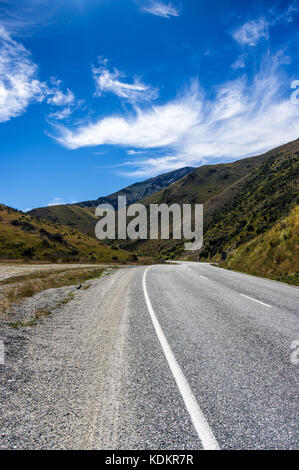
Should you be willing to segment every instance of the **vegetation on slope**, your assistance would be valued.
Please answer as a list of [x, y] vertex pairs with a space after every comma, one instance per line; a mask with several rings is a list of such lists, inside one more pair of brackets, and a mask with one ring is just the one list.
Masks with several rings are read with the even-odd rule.
[[116, 247], [110, 247], [69, 227], [53, 224], [42, 219], [37, 218], [0, 204], [0, 259], [10, 259], [15, 260], [20, 259], [59, 262], [111, 262], [132, 260], [133, 256], [130, 253], [120, 250]]
[[[207, 203], [207, 215], [205, 223], [204, 240], [204, 248], [199, 254], [201, 259], [216, 259], [220, 258], [224, 261], [231, 256], [235, 249], [269, 230], [280, 219], [287, 216], [291, 208], [298, 204], [299, 170], [299, 140], [298, 143], [298, 151], [280, 152], [277, 156], [272, 156], [239, 182], [235, 192], [231, 188], [218, 196], [221, 202], [225, 201], [221, 208], [217, 207], [217, 201], [212, 201], [213, 211]], [[230, 198], [226, 197], [228, 191]]]
[[[150, 202], [204, 203], [204, 247], [198, 252], [184, 252], [183, 241], [169, 240], [150, 241], [140, 241], [128, 245], [139, 253], [150, 254], [163, 259], [178, 259], [178, 258], [218, 262], [221, 266], [275, 279], [297, 284], [299, 267], [298, 240], [299, 140], [273, 150], [260, 157], [256, 157], [231, 164], [236, 171], [227, 178], [231, 181], [235, 176], [234, 182], [223, 189], [222, 180], [226, 165], [212, 166], [213, 184], [212, 182], [213, 194], [209, 199], [208, 187], [208, 175], [209, 167], [200, 168], [166, 190], [150, 198]], [[253, 166], [247, 167], [252, 160]], [[197, 181], [193, 185], [192, 178]], [[250, 170], [246, 174], [246, 167]]]
[[120, 190], [106, 197], [101, 197], [96, 200], [80, 202], [75, 204], [59, 205], [34, 209], [29, 212], [30, 215], [43, 218], [55, 223], [71, 227], [87, 235], [95, 238], [95, 226], [96, 222], [95, 211], [96, 207], [100, 204], [110, 204], [117, 209], [118, 201], [118, 196], [126, 196], [128, 205], [132, 204], [148, 196], [169, 186], [193, 170], [191, 167], [187, 167], [169, 172], [165, 174], [136, 183]]
[[95, 238], [95, 226], [98, 219], [95, 216], [94, 211], [90, 212], [87, 208], [78, 206], [73, 204], [68, 204], [64, 205], [57, 205], [46, 207], [34, 209], [28, 214], [38, 218], [42, 218], [52, 223], [63, 225], [70, 227], [90, 237]]
[[[294, 233], [297, 229], [298, 212], [296, 208], [298, 204], [299, 139], [258, 156], [244, 159], [231, 163], [204, 166], [193, 170], [170, 186], [141, 200], [146, 207], [153, 203], [164, 204], [204, 203], [204, 247], [198, 252], [184, 252], [184, 240], [155, 240], [119, 241], [116, 247], [134, 252], [144, 256], [153, 256], [157, 259], [172, 259], [185, 258], [206, 261], [215, 261], [226, 267], [237, 269], [264, 276], [295, 282], [298, 271], [298, 254], [295, 250], [298, 241]], [[284, 230], [284, 224], [288, 224], [289, 230]], [[116, 244], [108, 241], [108, 245]]]
[[252, 240], [243, 244], [234, 251], [227, 261], [223, 262], [222, 266], [232, 269], [277, 280], [299, 285], [299, 205], [296, 205], [287, 217], [282, 219], [266, 232], [259, 235]]
[[[200, 203], [204, 204], [205, 229], [206, 230], [209, 220], [214, 220], [214, 214], [221, 211], [222, 207], [229, 203], [239, 194], [243, 194], [247, 181], [247, 177], [257, 167], [280, 154], [286, 155], [288, 154], [293, 155], [294, 151], [299, 150], [299, 141], [295, 141], [261, 155], [248, 158], [225, 164], [207, 165], [197, 168], [183, 178], [172, 185], [168, 188], [153, 195], [141, 201], [147, 208], [151, 204], [158, 204], [165, 203], [169, 205], [173, 203], [184, 204], [191, 204]], [[129, 241], [120, 245], [123, 248], [135, 250], [140, 254], [154, 256], [158, 258], [171, 259], [186, 255], [184, 252], [184, 241], [171, 240], [141, 240], [133, 243]], [[192, 256], [198, 258], [198, 253], [190, 255]], [[211, 255], [207, 254], [207, 258]], [[221, 240], [219, 242], [221, 246]]]

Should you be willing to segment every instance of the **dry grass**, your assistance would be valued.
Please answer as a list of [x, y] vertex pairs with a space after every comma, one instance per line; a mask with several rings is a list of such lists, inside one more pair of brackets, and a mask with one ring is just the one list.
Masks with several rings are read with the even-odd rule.
[[269, 278], [295, 285], [299, 285], [299, 204], [291, 210], [287, 217], [277, 222], [271, 229], [260, 235], [253, 240], [237, 248], [225, 263], [220, 263], [221, 266], [255, 275]]
[[55, 275], [59, 275], [64, 274], [71, 271], [74, 271], [74, 269], [79, 269], [80, 271], [83, 269], [92, 269], [92, 270], [96, 269], [96, 265], [95, 267], [81, 267], [77, 268], [67, 267], [64, 269], [55, 269], [44, 271], [39, 271], [31, 273], [23, 274], [17, 274], [13, 276], [11, 276], [0, 281], [0, 285], [14, 284], [18, 282], [27, 281], [31, 280], [48, 278], [50, 276]]
[[40, 320], [45, 317], [51, 315], [51, 311], [44, 309], [38, 309], [35, 314], [33, 319], [27, 321], [23, 321], [25, 322], [19, 320], [10, 324], [11, 327], [13, 328], [28, 327], [32, 327], [37, 325]]
[[[57, 288], [66, 286], [75, 285], [79, 282], [82, 283], [87, 280], [97, 278], [101, 276], [105, 268], [76, 268], [61, 272], [41, 273], [39, 277], [37, 273], [25, 276], [16, 276], [14, 279], [14, 283], [10, 278], [7, 283], [1, 282], [3, 286], [2, 296], [0, 299], [0, 313], [6, 313], [11, 309], [12, 305], [20, 302], [26, 298], [30, 297], [42, 291], [52, 288]], [[67, 301], [71, 300], [71, 296], [67, 296]]]

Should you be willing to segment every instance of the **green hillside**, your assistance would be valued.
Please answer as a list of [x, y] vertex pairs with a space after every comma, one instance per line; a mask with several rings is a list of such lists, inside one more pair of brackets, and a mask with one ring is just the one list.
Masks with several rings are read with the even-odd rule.
[[[152, 203], [163, 203], [170, 204], [175, 203], [184, 204], [188, 203], [192, 204], [199, 203], [204, 204], [205, 233], [205, 250], [203, 256], [207, 259], [222, 250], [223, 234], [219, 235], [219, 241], [216, 234], [212, 235], [208, 230], [212, 230], [213, 225], [222, 215], [222, 209], [238, 198], [248, 197], [246, 186], [250, 180], [249, 175], [254, 175], [257, 168], [261, 167], [260, 179], [264, 180], [263, 164], [267, 166], [267, 162], [275, 160], [280, 157], [288, 159], [291, 155], [296, 161], [299, 148], [299, 140], [297, 140], [272, 150], [264, 154], [225, 164], [207, 165], [197, 168], [183, 178], [166, 189], [140, 201], [147, 206]], [[151, 240], [122, 243], [121, 247], [136, 251], [141, 254], [165, 258], [177, 258], [188, 254], [184, 252], [183, 241], [171, 240]], [[187, 255], [197, 259], [199, 254], [193, 253]], [[234, 225], [234, 220], [227, 221], [228, 227]], [[288, 208], [284, 208], [283, 215], [287, 213]], [[234, 218], [238, 219], [239, 215], [234, 213]], [[228, 238], [233, 235], [229, 233]], [[211, 236], [211, 244], [209, 242]]]
[[167, 240], [129, 242], [120, 246], [134, 250], [139, 254], [152, 256], [163, 259], [184, 259], [216, 262], [225, 267], [292, 283], [298, 283], [299, 262], [298, 249], [298, 224], [299, 152], [299, 139], [260, 156], [238, 161], [230, 164], [206, 166], [197, 169], [167, 189], [143, 201], [147, 204], [152, 203], [204, 203], [204, 247], [198, 252], [184, 252], [183, 241]]
[[56, 262], [95, 262], [124, 261], [133, 259], [130, 253], [119, 250], [115, 247], [109, 247], [98, 241], [79, 232], [74, 229], [45, 221], [0, 204], [0, 260], [16, 260], [20, 259]]
[[236, 248], [226, 261], [222, 263], [222, 266], [232, 269], [281, 281], [288, 282], [299, 286], [299, 205], [296, 205], [290, 212], [288, 216], [279, 220], [272, 228]]
[[225, 261], [239, 246], [253, 239], [257, 236], [271, 229], [278, 220], [288, 215], [290, 211], [298, 202], [299, 174], [299, 139], [292, 148], [281, 149], [256, 168], [248, 175], [207, 203], [204, 236], [204, 247], [199, 255], [201, 259], [221, 259]]
[[51, 222], [69, 226], [87, 235], [95, 238], [95, 226], [96, 222], [95, 211], [96, 207], [100, 204], [110, 204], [117, 209], [118, 201], [118, 196], [126, 196], [128, 205], [132, 204], [169, 186], [193, 170], [191, 167], [186, 167], [169, 172], [146, 180], [141, 182], [135, 183], [116, 192], [106, 197], [101, 197], [96, 200], [86, 201], [73, 204], [60, 205], [38, 208], [31, 210], [28, 214], [38, 217], [43, 218]]
[[[204, 204], [204, 247], [198, 252], [184, 252], [184, 240], [138, 240], [133, 242], [129, 240], [107, 241], [107, 249], [118, 248], [143, 256], [149, 256], [158, 259], [185, 259], [217, 262], [225, 267], [294, 283], [299, 270], [297, 249], [298, 237], [295, 232], [298, 228], [299, 139], [260, 155], [229, 163], [203, 166], [193, 170], [166, 188], [155, 192], [139, 201], [147, 207], [152, 203]], [[86, 231], [90, 220], [89, 230], [93, 229], [96, 220], [93, 214], [88, 212], [90, 208], [83, 206], [55, 206], [42, 209], [47, 211], [49, 218], [62, 220], [64, 224], [70, 224]], [[68, 211], [67, 215], [60, 212], [61, 207]]]
[[64, 205], [58, 205], [46, 207], [38, 208], [31, 211], [28, 214], [38, 218], [43, 218], [51, 223], [55, 223], [73, 228], [88, 236], [95, 238], [95, 227], [97, 219], [94, 214], [94, 211], [92, 212], [87, 208], [72, 204], [68, 204]]

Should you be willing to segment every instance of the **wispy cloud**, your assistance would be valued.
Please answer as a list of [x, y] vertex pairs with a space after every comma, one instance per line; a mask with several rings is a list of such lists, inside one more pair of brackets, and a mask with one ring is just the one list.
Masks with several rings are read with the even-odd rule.
[[60, 120], [64, 120], [71, 116], [73, 110], [69, 107], [67, 107], [61, 110], [55, 111], [49, 113], [48, 116], [49, 119]]
[[[264, 60], [260, 70], [251, 81], [244, 75], [233, 81], [224, 83], [216, 89], [212, 100], [199, 91], [199, 87], [196, 82], [180, 97], [164, 105], [143, 109], [138, 108], [133, 114], [122, 116], [112, 116], [72, 129], [61, 126], [57, 127], [59, 134], [55, 139], [66, 147], [72, 149], [89, 146], [97, 146], [106, 144], [122, 146], [128, 149], [141, 149], [148, 152], [149, 156], [143, 158], [139, 155], [125, 163], [133, 170], [128, 172], [133, 176], [147, 176], [188, 165], [194, 165], [215, 161], [236, 159], [259, 153], [299, 137], [299, 107], [291, 104], [289, 97], [285, 97], [286, 77], [280, 73], [280, 66], [285, 60], [280, 53], [273, 57], [267, 56]], [[155, 157], [155, 149], [159, 150], [164, 149], [164, 155]]]
[[61, 126], [59, 127], [60, 131], [60, 136], [56, 139], [67, 147], [73, 149], [85, 146], [95, 146], [105, 144], [121, 145], [138, 148], [152, 148], [171, 145], [180, 140], [192, 126], [198, 122], [201, 105], [194, 95], [190, 95], [162, 106], [155, 106], [146, 111], [139, 108], [132, 114], [125, 117], [117, 116], [113, 116], [102, 119], [95, 123], [83, 126], [73, 131]]
[[245, 59], [246, 59], [245, 55], [241, 55], [232, 63], [231, 68], [235, 70], [245, 68], [246, 66]]
[[144, 153], [144, 151], [142, 150], [137, 150], [139, 151], [132, 149], [128, 149], [126, 153], [129, 155], [131, 155], [135, 156], [135, 155]]
[[53, 107], [63, 108], [56, 111], [53, 111], [48, 114], [49, 119], [59, 120], [63, 120], [68, 118], [72, 113], [76, 104], [77, 104], [74, 93], [68, 88], [65, 93], [60, 89], [61, 81], [57, 80], [55, 82], [55, 86], [51, 88], [48, 88], [47, 93], [48, 97], [46, 102]]
[[182, 7], [178, 7], [171, 3], [165, 3], [158, 1], [151, 0], [153, 1], [149, 1], [142, 7], [142, 11], [158, 16], [166, 18], [173, 17], [178, 17], [180, 13]]
[[286, 10], [279, 14], [276, 14], [274, 20], [272, 20], [272, 24], [275, 24], [286, 21], [288, 23], [292, 22], [296, 14], [299, 13], [299, 7], [298, 2], [297, 0], [293, 0], [288, 6]]
[[261, 18], [259, 19], [250, 21], [244, 24], [239, 28], [233, 32], [233, 37], [239, 44], [252, 46], [256, 46], [260, 39], [263, 38], [268, 39], [269, 34], [268, 31], [269, 24], [265, 19]]
[[63, 198], [59, 197], [55, 197], [46, 205], [50, 206], [48, 207], [58, 205], [65, 204], [65, 202]]
[[69, 201], [64, 200], [62, 197], [57, 197], [56, 195], [51, 201], [46, 204], [46, 206], [50, 207], [52, 206], [66, 204], [74, 204], [78, 201], [73, 200]]
[[[68, 114], [69, 115], [71, 108], [75, 103], [75, 97], [72, 91], [68, 89], [65, 93], [61, 89], [61, 82], [58, 80], [53, 81], [49, 84], [40, 81], [38, 77], [38, 68], [32, 59], [30, 52], [20, 43], [12, 39], [7, 30], [0, 26], [0, 122], [4, 122], [9, 120], [24, 113], [31, 103], [42, 103], [45, 99], [50, 106], [60, 107], [67, 106], [68, 110], [60, 111], [60, 115], [57, 119], [61, 119]], [[56, 119], [55, 113], [52, 113], [52, 117]]]
[[75, 101], [75, 97], [72, 91], [69, 89], [64, 93], [63, 91], [57, 88], [53, 88], [55, 89], [49, 89], [48, 94], [49, 96], [46, 103], [57, 106], [62, 106], [73, 105]]
[[108, 59], [99, 58], [99, 66], [92, 68], [93, 75], [96, 83], [96, 96], [100, 96], [107, 92], [114, 93], [119, 97], [127, 100], [132, 103], [135, 103], [139, 101], [151, 101], [157, 98], [158, 94], [158, 90], [157, 89], [145, 84], [139, 79], [135, 77], [131, 83], [124, 81], [126, 75], [115, 68], [111, 72], [108, 67]]
[[37, 77], [37, 67], [32, 60], [30, 54], [22, 45], [11, 39], [8, 33], [0, 25], [0, 122], [4, 122], [23, 113], [31, 102], [40, 102], [44, 99], [44, 95], [46, 88], [45, 84], [40, 82]]
[[299, 12], [299, 8], [297, 4], [297, 0], [296, 0], [288, 5], [287, 9], [279, 13], [273, 8], [266, 17], [262, 17], [257, 19], [246, 22], [237, 29], [233, 31], [232, 36], [239, 44], [243, 45], [256, 46], [261, 39], [269, 39], [269, 31], [270, 27], [283, 23], [289, 23], [293, 21], [294, 16]]
[[2, 0], [0, 3], [0, 22], [5, 29], [14, 36], [15, 32], [18, 36], [29, 36], [40, 28], [52, 23], [54, 17], [60, 7], [60, 2], [53, 0]]

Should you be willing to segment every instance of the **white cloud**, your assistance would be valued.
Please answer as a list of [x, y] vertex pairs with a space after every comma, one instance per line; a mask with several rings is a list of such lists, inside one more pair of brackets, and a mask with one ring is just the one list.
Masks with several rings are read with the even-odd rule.
[[240, 44], [244, 45], [255, 46], [259, 41], [262, 38], [268, 39], [269, 34], [268, 31], [269, 23], [265, 19], [261, 18], [259, 19], [250, 21], [244, 24], [239, 28], [233, 32], [233, 36], [236, 41]]
[[285, 11], [278, 13], [275, 7], [270, 9], [269, 14], [267, 18], [261, 18], [254, 20], [249, 21], [244, 24], [232, 33], [233, 38], [240, 44], [243, 45], [256, 46], [261, 38], [268, 39], [269, 37], [269, 28], [278, 24], [289, 23], [293, 21], [293, 17], [299, 12], [299, 8], [296, 4], [298, 0], [294, 0], [293, 2], [289, 4], [287, 9]]
[[66, 107], [64, 109], [49, 113], [48, 118], [56, 120], [63, 120], [69, 117], [72, 113], [72, 108]]
[[79, 201], [74, 200], [70, 200], [66, 201], [62, 198], [60, 197], [54, 197], [50, 202], [45, 205], [49, 207], [51, 206], [67, 204], [74, 204], [78, 202]]
[[100, 59], [100, 65], [97, 67], [93, 67], [92, 70], [96, 84], [96, 96], [100, 96], [107, 91], [115, 94], [121, 98], [125, 99], [132, 103], [135, 103], [139, 101], [150, 101], [156, 99], [158, 95], [157, 89], [151, 87], [141, 82], [138, 78], [134, 78], [133, 83], [128, 83], [120, 79], [126, 76], [115, 68], [112, 73], [107, 67], [108, 59]]
[[48, 115], [48, 119], [59, 120], [63, 120], [68, 118], [72, 113], [75, 107], [79, 106], [83, 103], [79, 100], [76, 100], [74, 93], [69, 89], [67, 89], [66, 92], [61, 91], [62, 81], [54, 77], [50, 77], [50, 85], [46, 91], [47, 99], [47, 103], [52, 107], [64, 108], [59, 110], [51, 111]]
[[129, 149], [128, 151], [127, 149], [127, 154], [130, 155], [135, 155], [144, 153], [145, 152], [141, 150], [137, 151], [133, 149]]
[[176, 7], [175, 5], [169, 2], [168, 4], [158, 1], [151, 0], [153, 1], [149, 1], [146, 5], [142, 7], [142, 11], [158, 16], [166, 18], [168, 18], [173, 16], [178, 18], [181, 8]]
[[17, 34], [19, 36], [29, 36], [36, 31], [50, 24], [53, 24], [53, 18], [57, 12], [59, 6], [58, 2], [51, 0], [0, 0], [0, 22], [11, 35]]
[[297, 1], [298, 0], [294, 0], [293, 2], [289, 4], [287, 9], [283, 12], [280, 14], [279, 14], [276, 16], [276, 20], [273, 22], [274, 24], [285, 21], [288, 23], [292, 22], [293, 21], [293, 17], [299, 12], [299, 7]]
[[[149, 155], [143, 158], [139, 155], [125, 163], [131, 169], [131, 176], [148, 176], [188, 165], [197, 165], [210, 162], [236, 159], [260, 153], [274, 147], [295, 139], [299, 137], [299, 107], [291, 103], [289, 96], [284, 97], [285, 87], [289, 87], [286, 78], [280, 74], [280, 67], [284, 62], [284, 57], [279, 54], [265, 59], [259, 72], [250, 83], [245, 75], [233, 81], [224, 83], [216, 89], [214, 99], [209, 99], [199, 92], [199, 85], [193, 83], [192, 87], [179, 98], [162, 106], [153, 106], [149, 109], [137, 109], [135, 114], [123, 116], [112, 116], [72, 129], [61, 126], [57, 127], [59, 131], [57, 141], [68, 148], [73, 149], [89, 146], [114, 145], [125, 147], [132, 154], [131, 150], [142, 150]], [[164, 155], [159, 154], [155, 156], [157, 150], [163, 150]]]
[[[31, 103], [40, 103], [47, 98], [47, 103], [53, 106], [72, 106], [75, 102], [75, 97], [71, 90], [67, 89], [65, 93], [60, 89], [61, 81], [55, 80], [50, 86], [45, 82], [41, 82], [38, 78], [38, 67], [32, 60], [30, 52], [21, 44], [12, 39], [6, 30], [0, 26], [0, 122], [4, 122], [9, 120], [24, 113]], [[51, 117], [61, 119], [70, 112], [65, 110], [60, 112], [60, 116], [56, 117], [54, 112]]]
[[69, 130], [63, 126], [59, 126], [61, 136], [56, 139], [68, 148], [73, 149], [85, 146], [94, 146], [106, 144], [120, 145], [138, 148], [150, 148], [161, 147], [172, 145], [183, 137], [198, 121], [200, 117], [201, 103], [196, 100], [194, 96], [190, 95], [163, 106], [155, 106], [148, 110], [137, 109], [135, 114], [127, 117], [113, 116], [102, 119], [95, 123], [82, 126], [74, 131]]
[[49, 98], [47, 99], [47, 103], [52, 105], [59, 106], [63, 106], [70, 105], [74, 104], [75, 100], [75, 97], [72, 91], [68, 89], [64, 94], [60, 89], [56, 88], [55, 88], [48, 90]]
[[231, 66], [231, 68], [235, 70], [245, 68], [246, 66], [245, 61], [245, 57], [246, 56], [242, 55], [235, 60]]
[[49, 206], [49, 207], [52, 206], [58, 205], [65, 204], [65, 202], [63, 198], [59, 197], [55, 197], [46, 205]]
[[37, 77], [37, 67], [31, 59], [30, 54], [22, 45], [11, 39], [7, 32], [0, 26], [0, 122], [5, 122], [13, 117], [18, 116], [24, 112], [30, 103], [35, 102], [40, 102], [44, 99], [44, 95], [46, 87], [45, 84], [40, 82]]

